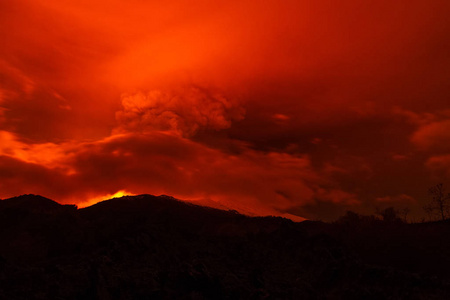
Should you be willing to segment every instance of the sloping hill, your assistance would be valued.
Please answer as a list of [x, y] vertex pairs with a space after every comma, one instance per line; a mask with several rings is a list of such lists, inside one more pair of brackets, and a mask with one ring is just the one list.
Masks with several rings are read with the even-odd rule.
[[1, 200], [0, 203], [0, 211], [7, 210], [15, 210], [26, 211], [34, 213], [50, 213], [61, 210], [63, 207], [67, 207], [56, 202], [50, 199], [37, 195], [28, 194], [30, 195], [23, 195], [7, 199]]

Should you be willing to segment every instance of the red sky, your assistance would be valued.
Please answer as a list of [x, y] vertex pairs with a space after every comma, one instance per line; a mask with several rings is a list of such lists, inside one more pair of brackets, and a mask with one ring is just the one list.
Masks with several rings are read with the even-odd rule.
[[447, 0], [373, 1], [260, 1], [118, 1], [18, 0], [0, 2], [0, 199], [26, 193], [40, 194], [60, 202], [84, 205], [119, 192], [134, 194], [165, 194], [259, 215], [293, 215], [307, 218], [334, 219], [349, 209], [364, 213], [389, 206], [411, 208], [413, 218], [421, 218], [429, 187], [440, 182], [450, 185], [450, 4]]

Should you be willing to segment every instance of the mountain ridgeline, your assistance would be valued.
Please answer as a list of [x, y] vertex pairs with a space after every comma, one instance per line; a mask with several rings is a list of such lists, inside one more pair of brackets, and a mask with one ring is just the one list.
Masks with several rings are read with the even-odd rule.
[[79, 210], [75, 205], [61, 205], [49, 199], [34, 195], [25, 195], [0, 201], [0, 299], [420, 299], [450, 299], [450, 224], [446, 222], [414, 224], [358, 219], [329, 223], [307, 221], [298, 223], [278, 217], [248, 217], [235, 212], [194, 205], [166, 196], [138, 195], [112, 199]]

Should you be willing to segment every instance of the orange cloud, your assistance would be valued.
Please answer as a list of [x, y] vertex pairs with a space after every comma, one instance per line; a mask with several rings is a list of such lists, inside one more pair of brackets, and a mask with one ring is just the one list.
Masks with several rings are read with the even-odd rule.
[[420, 127], [412, 136], [412, 142], [422, 149], [428, 149], [443, 151], [450, 151], [450, 120], [445, 120], [437, 122], [433, 122]]
[[21, 141], [12, 133], [5, 131], [0, 131], [0, 155], [2, 155], [18, 159], [27, 163], [35, 163], [50, 168], [60, 167], [59, 162], [67, 157], [67, 153], [65, 150], [71, 149], [69, 145], [63, 145], [63, 146], [51, 143], [31, 144], [25, 143]]
[[433, 172], [433, 175], [437, 177], [439, 179], [443, 179], [448, 180], [450, 177], [450, 154], [446, 154], [444, 155], [435, 155], [428, 158], [425, 164], [426, 167]]
[[[70, 201], [83, 202], [87, 199], [114, 193], [118, 190], [125, 190], [135, 194], [145, 193], [170, 194], [186, 199], [211, 199], [229, 207], [253, 214], [276, 214], [294, 204], [310, 202], [316, 185], [320, 183], [320, 179], [310, 167], [308, 158], [278, 153], [261, 153], [247, 150], [239, 156], [229, 155], [218, 150], [214, 150], [183, 138], [165, 133], [155, 131], [144, 135], [139, 134], [119, 135], [101, 141], [79, 144], [70, 156], [54, 157], [58, 164], [69, 166], [74, 171], [70, 173], [63, 172], [62, 168], [55, 168], [33, 159], [24, 161], [35, 148], [22, 149], [25, 154], [3, 156], [2, 169], [9, 170], [9, 176], [2, 178], [2, 192], [8, 186], [8, 191], [25, 193], [37, 188], [39, 192], [65, 202]], [[51, 181], [55, 184], [47, 185], [47, 180]], [[33, 180], [36, 176], [43, 180]], [[41, 153], [33, 152], [36, 157]], [[1, 192], [6, 196], [10, 193]], [[12, 169], [12, 163], [17, 165]]]
[[[112, 136], [102, 140], [72, 144], [27, 145], [22, 144], [9, 134], [3, 134], [10, 140], [2, 139], [16, 149], [21, 148], [18, 152], [2, 149], [2, 164], [0, 169], [7, 171], [2, 178], [1, 192], [4, 197], [19, 193], [41, 193], [62, 202], [73, 202], [84, 205], [122, 190], [130, 194], [152, 193], [173, 195], [182, 199], [191, 199], [200, 203], [216, 203], [220, 206], [238, 210], [245, 213], [260, 215], [285, 215], [290, 208], [313, 203], [315, 198], [336, 203], [356, 203], [355, 195], [334, 189], [327, 190], [328, 179], [312, 168], [310, 160], [307, 156], [273, 152], [267, 153], [248, 149], [243, 147], [238, 155], [227, 153], [170, 133], [154, 130], [145, 134], [139, 133], [131, 133]], [[52, 161], [45, 160], [53, 150]]]

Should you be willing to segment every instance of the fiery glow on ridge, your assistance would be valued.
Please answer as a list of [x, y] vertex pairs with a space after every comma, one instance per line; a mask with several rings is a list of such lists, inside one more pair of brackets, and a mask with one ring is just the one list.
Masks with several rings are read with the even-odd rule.
[[94, 205], [95, 204], [102, 201], [111, 199], [116, 198], [120, 198], [124, 196], [131, 196], [135, 195], [124, 190], [121, 190], [113, 194], [109, 194], [101, 196], [98, 196], [91, 198], [87, 201], [79, 203], [79, 208], [82, 208]]

